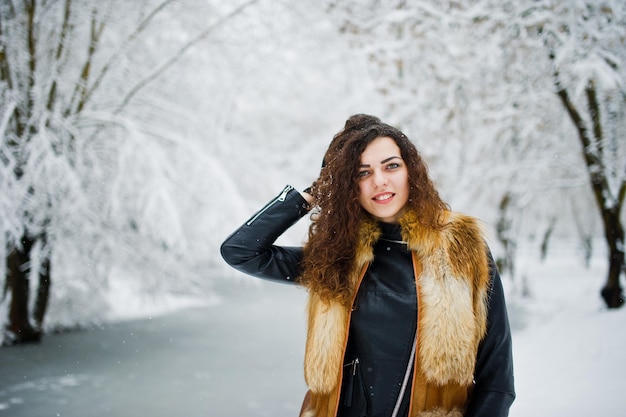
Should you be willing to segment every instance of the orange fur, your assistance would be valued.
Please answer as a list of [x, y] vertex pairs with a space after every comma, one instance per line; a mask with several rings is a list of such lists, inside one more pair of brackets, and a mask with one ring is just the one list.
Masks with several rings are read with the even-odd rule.
[[[465, 392], [472, 384], [476, 353], [479, 343], [486, 333], [487, 305], [489, 274], [486, 247], [478, 221], [474, 218], [457, 213], [445, 212], [443, 227], [438, 229], [421, 224], [413, 211], [406, 211], [400, 220], [404, 238], [421, 263], [422, 271], [417, 279], [419, 296], [418, 345], [416, 362], [420, 378], [414, 381], [414, 402], [419, 403], [415, 397], [427, 388], [445, 398], [447, 385], [451, 392]], [[316, 293], [315, 288], [309, 288], [309, 322], [305, 358], [305, 377], [314, 397], [339, 392], [342, 363], [349, 325], [351, 305], [338, 301], [325, 302]], [[361, 224], [359, 242], [355, 255], [353, 271], [349, 279], [353, 300], [356, 295], [362, 270], [373, 258], [373, 245], [381, 235], [374, 220], [365, 220]], [[437, 411], [435, 406], [429, 405], [426, 414], [419, 405], [411, 414], [417, 416], [458, 416], [467, 394], [463, 394], [445, 407], [447, 411]], [[332, 416], [332, 412], [318, 410], [314, 415], [318, 417]]]

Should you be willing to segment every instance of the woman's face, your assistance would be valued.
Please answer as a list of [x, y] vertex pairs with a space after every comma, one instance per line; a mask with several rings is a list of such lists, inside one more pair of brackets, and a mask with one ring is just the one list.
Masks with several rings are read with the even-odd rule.
[[362, 207], [377, 220], [387, 223], [398, 223], [401, 211], [408, 201], [409, 193], [408, 171], [405, 163], [401, 157], [400, 149], [391, 137], [378, 137], [367, 146], [360, 157], [359, 180], [359, 201]]

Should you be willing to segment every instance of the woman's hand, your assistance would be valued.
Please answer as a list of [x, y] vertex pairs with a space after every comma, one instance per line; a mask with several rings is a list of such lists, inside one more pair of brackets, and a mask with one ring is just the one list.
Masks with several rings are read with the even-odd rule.
[[300, 192], [300, 193], [310, 206], [313, 206], [314, 196], [310, 193], [311, 191], [311, 187], [307, 187], [306, 189]]

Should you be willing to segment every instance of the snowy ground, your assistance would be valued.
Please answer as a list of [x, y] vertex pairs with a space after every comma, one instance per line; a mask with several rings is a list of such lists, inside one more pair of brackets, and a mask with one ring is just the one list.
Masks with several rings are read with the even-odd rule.
[[45, 336], [42, 345], [0, 348], [0, 417], [194, 417], [297, 416], [305, 388], [301, 372], [304, 338], [304, 291], [284, 285], [238, 286], [227, 291], [222, 302], [213, 306], [189, 308], [156, 317], [121, 322], [85, 331]]
[[[304, 337], [304, 291], [285, 285], [267, 283], [260, 285], [253, 279], [233, 280], [222, 291], [221, 302], [210, 306], [189, 308], [161, 316], [121, 322], [88, 331], [46, 336], [42, 345], [0, 349], [0, 417], [48, 417], [161, 416], [184, 415], [188, 417], [273, 416], [296, 416], [305, 389], [301, 371]], [[604, 280], [606, 267], [602, 254], [593, 260], [589, 269], [585, 268], [571, 249], [563, 248], [552, 253], [552, 259], [543, 265], [535, 261], [519, 262], [520, 282], [525, 275], [530, 296], [525, 298], [509, 294], [509, 312], [513, 328], [517, 399], [511, 411], [511, 417], [531, 417], [626, 416], [626, 406], [621, 396], [626, 388], [626, 329], [626, 309], [607, 311], [599, 300], [598, 291]], [[505, 285], [511, 293], [514, 286], [505, 280]]]
[[619, 310], [607, 310], [599, 297], [599, 291], [605, 279], [607, 265], [604, 252], [592, 260], [590, 268], [586, 269], [571, 248], [556, 249], [547, 263], [524, 262], [531, 293], [531, 299], [512, 298], [509, 304], [514, 312], [523, 313], [525, 327], [514, 331], [513, 335], [517, 398], [511, 412], [512, 417], [566, 417], [592, 416], [621, 417], [626, 416], [626, 401], [623, 396], [626, 389], [626, 307]]

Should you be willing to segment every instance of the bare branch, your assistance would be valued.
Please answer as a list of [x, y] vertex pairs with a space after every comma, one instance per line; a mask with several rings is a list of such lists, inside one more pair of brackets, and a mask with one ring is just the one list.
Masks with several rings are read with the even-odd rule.
[[[591, 137], [584, 121], [577, 109], [575, 104], [571, 100], [567, 91], [560, 83], [559, 72], [555, 65], [553, 72], [554, 81], [557, 93], [562, 102], [576, 129], [583, 148], [583, 153], [590, 178], [593, 192], [597, 203], [602, 212], [607, 205], [607, 201], [609, 194], [604, 192], [610, 189], [604, 168], [604, 166], [597, 149], [594, 149]], [[554, 54], [550, 53], [549, 57], [554, 63]], [[595, 117], [599, 118], [599, 110], [596, 109], [597, 116], [592, 115], [592, 119]], [[595, 97], [595, 93], [588, 92], [588, 98], [589, 94]]]
[[84, 99], [87, 102], [95, 90], [96, 91], [110, 69], [117, 60], [121, 57], [123, 53], [128, 47], [148, 26], [154, 17], [158, 15], [159, 12], [175, 0], [166, 0], [158, 6], [143, 20], [132, 34], [124, 41], [119, 49], [113, 54], [102, 68], [99, 74], [96, 78], [93, 85], [85, 92]]
[[[65, 41], [69, 28], [69, 23], [71, 12], [71, 0], [66, 0], [65, 5], [63, 21], [56, 52], [55, 57], [55, 64], [59, 64], [58, 63], [63, 53], [63, 50], [66, 42]], [[50, 90], [48, 96], [47, 106], [48, 110], [52, 110], [52, 107], [56, 98], [57, 81], [56, 76], [51, 85]]]
[[117, 114], [123, 110], [137, 93], [147, 85], [156, 79], [172, 66], [191, 48], [210, 34], [216, 29], [231, 19], [244, 11], [245, 9], [258, 2], [258, 0], [251, 0], [239, 6], [221, 18], [214, 24], [203, 31], [185, 45], [173, 56], [141, 81], [132, 89], [129, 92], [114, 113]]
[[599, 104], [597, 98], [597, 94], [595, 86], [593, 80], [589, 80], [588, 84], [585, 90], [587, 98], [589, 108], [589, 112], [593, 126], [593, 130], [594, 134], [595, 142], [600, 158], [602, 158], [603, 150], [604, 146], [603, 141], [603, 132], [601, 123], [600, 110]]
[[98, 25], [95, 10], [91, 22], [91, 33], [87, 59], [86, 60], [81, 75], [81, 82], [79, 83], [80, 89], [80, 100], [77, 107], [76, 112], [80, 113], [87, 101], [87, 87], [94, 55], [96, 51], [104, 23]]
[[0, 80], [6, 81], [9, 88], [12, 89], [13, 85], [8, 58], [5, 51], [6, 51], [4, 44], [4, 29], [2, 25], [3, 21], [0, 17]]
[[11, 119], [12, 115], [14, 115], [15, 108], [17, 107], [15, 101], [11, 101], [8, 103], [3, 104], [6, 106], [4, 114], [0, 115], [3, 117], [0, 120], [0, 137], [8, 136], [8, 126]]
[[[28, 83], [27, 91], [32, 91], [34, 88], [36, 64], [36, 48], [35, 25], [35, 21], [36, 5], [34, 1], [26, 5], [25, 9], [27, 16], [27, 31], [28, 61], [28, 70], [29, 72], [27, 77]], [[32, 130], [31, 122], [26, 114], [30, 116], [33, 106], [33, 99], [32, 95], [28, 94], [25, 101], [26, 109], [23, 110], [23, 114], [24, 120], [21, 120], [16, 130], [18, 137], [24, 137], [25, 132]], [[16, 112], [22, 112], [18, 105]]]

